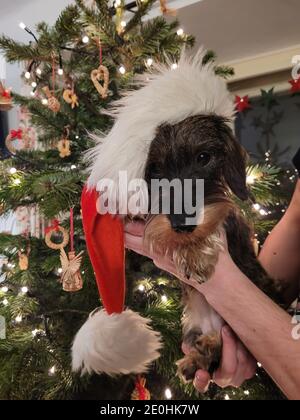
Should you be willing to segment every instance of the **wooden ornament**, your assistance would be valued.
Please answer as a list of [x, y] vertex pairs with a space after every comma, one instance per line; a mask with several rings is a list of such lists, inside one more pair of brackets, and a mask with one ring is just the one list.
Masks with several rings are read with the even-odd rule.
[[[69, 241], [69, 236], [68, 231], [61, 226], [60, 226], [58, 221], [54, 220], [51, 226], [47, 228], [46, 227], [45, 234], [46, 232], [45, 238], [45, 242], [48, 247], [54, 250], [60, 250], [68, 245]], [[52, 236], [54, 232], [58, 233], [59, 231], [62, 235], [62, 242], [60, 243], [54, 243], [52, 240]]]
[[168, 8], [167, 5], [167, 0], [160, 0], [160, 5], [161, 11], [164, 15], [175, 16], [177, 15], [177, 13], [176, 9]]
[[149, 390], [145, 387], [146, 383], [146, 378], [138, 376], [135, 384], [135, 388], [131, 396], [131, 400], [149, 400], [151, 399], [151, 395]]
[[1, 82], [0, 80], [0, 111], [7, 111], [11, 110], [13, 106], [12, 104], [12, 100], [11, 95], [9, 90], [5, 89], [5, 88]]
[[75, 292], [81, 290], [83, 286], [83, 280], [80, 272], [80, 268], [82, 260], [83, 251], [76, 256], [75, 251], [69, 251], [68, 256], [63, 248], [61, 248], [60, 259], [61, 263], [62, 273], [61, 279], [64, 291], [69, 292]]
[[6, 136], [5, 144], [7, 149], [13, 154], [15, 154], [17, 151], [18, 150], [14, 147], [13, 142], [15, 140], [21, 140], [23, 137], [23, 130], [21, 129], [17, 129], [19, 130], [11, 130], [7, 137]]
[[48, 108], [52, 111], [56, 113], [60, 111], [60, 107], [61, 107], [60, 103], [47, 86], [46, 86], [42, 89], [47, 97], [48, 101]]
[[[102, 99], [106, 99], [108, 97], [109, 77], [109, 71], [107, 67], [103, 65], [100, 65], [99, 67], [91, 72], [91, 79], [95, 87], [100, 95]], [[100, 81], [103, 81], [103, 84], [100, 83]]]
[[65, 89], [63, 93], [63, 99], [64, 99], [66, 103], [70, 104], [72, 109], [79, 106], [78, 98], [74, 91], [71, 89]]
[[67, 138], [63, 138], [60, 140], [59, 141], [57, 145], [57, 148], [60, 153], [59, 154], [60, 157], [63, 158], [67, 157], [71, 155], [70, 142], [71, 141]]
[[25, 253], [21, 251], [18, 252], [19, 260], [19, 267], [21, 271], [25, 271], [28, 269], [29, 265], [29, 261], [30, 247], [28, 247], [27, 250], [27, 252]]

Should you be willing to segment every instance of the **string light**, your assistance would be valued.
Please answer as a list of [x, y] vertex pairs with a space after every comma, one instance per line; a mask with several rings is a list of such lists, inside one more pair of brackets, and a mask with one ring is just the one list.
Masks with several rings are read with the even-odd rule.
[[77, 135], [74, 137], [77, 139], [79, 139], [79, 136]]
[[58, 268], [57, 272], [58, 270], [58, 274], [62, 274], [63, 270], [62, 268]]
[[21, 323], [22, 321], [22, 315], [18, 315], [15, 319], [15, 320], [17, 323]]
[[37, 83], [36, 82], [32, 82], [31, 85], [34, 89], [35, 88], [37, 87]]
[[41, 101], [43, 105], [48, 105], [48, 100], [45, 98], [43, 98], [42, 101]]
[[72, 165], [71, 168], [73, 170], [77, 168], [76, 165]]
[[257, 203], [253, 204], [253, 206], [254, 210], [259, 211], [261, 208], [260, 204]]
[[7, 286], [3, 286], [1, 289], [1, 290], [3, 293], [7, 293], [9, 289], [8, 288]]
[[21, 288], [21, 292], [24, 294], [28, 293], [28, 287], [24, 286]]
[[4, 306], [7, 306], [9, 302], [8, 301], [7, 299], [4, 299], [2, 303], [3, 303]]
[[247, 184], [254, 184], [256, 179], [255, 175], [248, 175], [246, 179]]
[[166, 399], [171, 399], [172, 397], [172, 393], [170, 389], [171, 388], [166, 388], [165, 391], [165, 395]]
[[249, 396], [250, 394], [249, 390], [245, 390], [244, 393], [245, 395]]
[[38, 331], [40, 330], [36, 329], [32, 331], [32, 336], [35, 337], [36, 337], [36, 335], [40, 332]]
[[258, 362], [257, 365], [260, 369], [262, 366], [262, 364]]
[[226, 394], [224, 398], [224, 400], [230, 400], [230, 398], [228, 394]]
[[42, 73], [41, 69], [39, 68], [36, 69], [36, 74], [40, 76]]
[[177, 63], [173, 63], [171, 66], [172, 71], [173, 70], [176, 70], [178, 68], [178, 64]]
[[184, 34], [184, 32], [183, 28], [179, 28], [177, 31], [177, 35], [179, 36], [183, 36]]
[[120, 25], [121, 25], [122, 28], [125, 28], [127, 24], [126, 21], [121, 21]]
[[146, 62], [147, 66], [149, 66], [149, 67], [153, 65], [153, 59], [152, 58], [148, 58]]
[[17, 171], [17, 169], [13, 167], [11, 168], [10, 168], [9, 172], [11, 173], [9, 174], [13, 174], [12, 175], [16, 173]]
[[126, 72], [126, 69], [123, 65], [119, 67], [119, 71], [123, 76]]
[[168, 299], [166, 295], [162, 295], [161, 297], [161, 301], [164, 303], [167, 303]]
[[19, 25], [19, 27], [23, 30], [27, 29], [26, 28], [26, 26], [24, 22], [20, 22]]
[[82, 41], [82, 42], [86, 44], [89, 43], [89, 38], [87, 35], [83, 36]]
[[117, 8], [121, 6], [121, 0], [116, 0], [114, 4], [114, 7]]
[[29, 80], [31, 76], [30, 72], [28, 71], [26, 71], [24, 77]]
[[266, 210], [262, 209], [260, 209], [259, 212], [261, 216], [266, 216], [268, 213]]
[[56, 366], [55, 365], [51, 367], [48, 372], [49, 374], [49, 376], [51, 376], [55, 375], [56, 371]]
[[59, 68], [57, 72], [58, 74], [58, 75], [62, 76], [64, 73], [63, 69], [61, 68]]
[[33, 98], [35, 96], [35, 92], [33, 91], [31, 91], [30, 94]]
[[145, 286], [142, 284], [141, 283], [138, 287], [138, 290], [142, 292], [146, 291], [145, 290]]

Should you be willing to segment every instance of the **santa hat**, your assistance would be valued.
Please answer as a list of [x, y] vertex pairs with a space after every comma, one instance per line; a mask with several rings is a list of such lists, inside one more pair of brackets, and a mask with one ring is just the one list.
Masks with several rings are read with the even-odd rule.
[[110, 214], [100, 215], [97, 211], [97, 184], [104, 179], [114, 180], [114, 193], [118, 192], [120, 197], [128, 192], [119, 191], [119, 171], [127, 171], [128, 182], [138, 178], [143, 179], [149, 148], [158, 127], [164, 123], [175, 124], [191, 116], [207, 114], [215, 114], [226, 118], [231, 125], [234, 114], [234, 103], [227, 89], [225, 81], [216, 75], [212, 64], [202, 65], [205, 53], [202, 49], [194, 58], [189, 58], [184, 54], [181, 58], [176, 69], [169, 65], [157, 66], [152, 74], [146, 74], [141, 89], [126, 93], [122, 99], [116, 103], [111, 115], [116, 119], [114, 126], [106, 137], [97, 139], [99, 144], [88, 154], [92, 162], [88, 183], [82, 195], [82, 214], [87, 246], [95, 274], [104, 309], [92, 313], [75, 338], [73, 346], [73, 369], [77, 371], [113, 374], [141, 373], [147, 370], [150, 363], [158, 357], [161, 344], [159, 334], [151, 329], [148, 320], [128, 309], [124, 310], [125, 283], [124, 264], [124, 243], [123, 224], [121, 219]]

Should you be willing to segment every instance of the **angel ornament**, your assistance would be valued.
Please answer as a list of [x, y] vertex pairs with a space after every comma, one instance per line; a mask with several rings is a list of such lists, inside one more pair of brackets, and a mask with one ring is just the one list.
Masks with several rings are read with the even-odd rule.
[[80, 268], [82, 260], [83, 250], [76, 256], [75, 251], [70, 251], [67, 255], [64, 249], [65, 248], [61, 248], [60, 258], [61, 262], [62, 272], [61, 277], [61, 281], [63, 286], [63, 290], [67, 292], [75, 292], [81, 290], [83, 286], [83, 280], [80, 272]]

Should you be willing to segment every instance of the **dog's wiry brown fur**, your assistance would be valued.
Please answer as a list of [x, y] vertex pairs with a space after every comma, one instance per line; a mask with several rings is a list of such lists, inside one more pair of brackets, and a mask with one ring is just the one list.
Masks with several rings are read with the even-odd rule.
[[211, 204], [205, 207], [204, 218], [203, 222], [196, 227], [193, 233], [183, 233], [179, 234], [172, 229], [170, 222], [165, 215], [159, 215], [153, 218], [147, 227], [145, 234], [145, 243], [153, 252], [171, 257], [180, 271], [187, 277], [194, 275], [197, 280], [201, 283], [205, 281], [212, 274], [217, 261], [218, 253], [222, 248], [222, 243], [218, 231], [218, 229], [226, 219], [234, 205], [229, 200], [227, 201]]
[[[227, 235], [229, 251], [236, 264], [253, 282], [273, 299], [279, 303], [281, 295], [280, 285], [276, 284], [266, 273], [257, 260], [252, 243], [253, 234], [251, 228], [238, 207], [231, 198], [232, 193], [242, 200], [246, 200], [248, 196], [246, 181], [246, 168], [247, 154], [235, 138], [226, 120], [215, 115], [198, 115], [173, 125], [168, 124], [159, 128], [150, 148], [145, 174], [145, 178], [150, 187], [151, 179], [205, 179], [205, 211], [204, 222], [195, 228], [192, 232], [180, 231], [181, 218], [174, 214], [154, 216], [146, 228], [145, 242], [155, 251], [173, 258], [178, 270], [187, 276], [192, 276], [200, 282], [206, 281], [212, 274], [222, 246], [220, 238], [220, 228], [224, 228]], [[192, 380], [196, 371], [200, 369], [209, 370], [219, 362], [221, 353], [221, 343], [220, 324], [211, 327], [211, 331], [202, 331], [197, 321], [197, 300], [196, 291], [188, 286], [184, 286], [185, 316], [183, 321], [184, 331], [184, 339], [192, 348], [192, 352], [178, 362], [178, 373], [186, 381]]]

